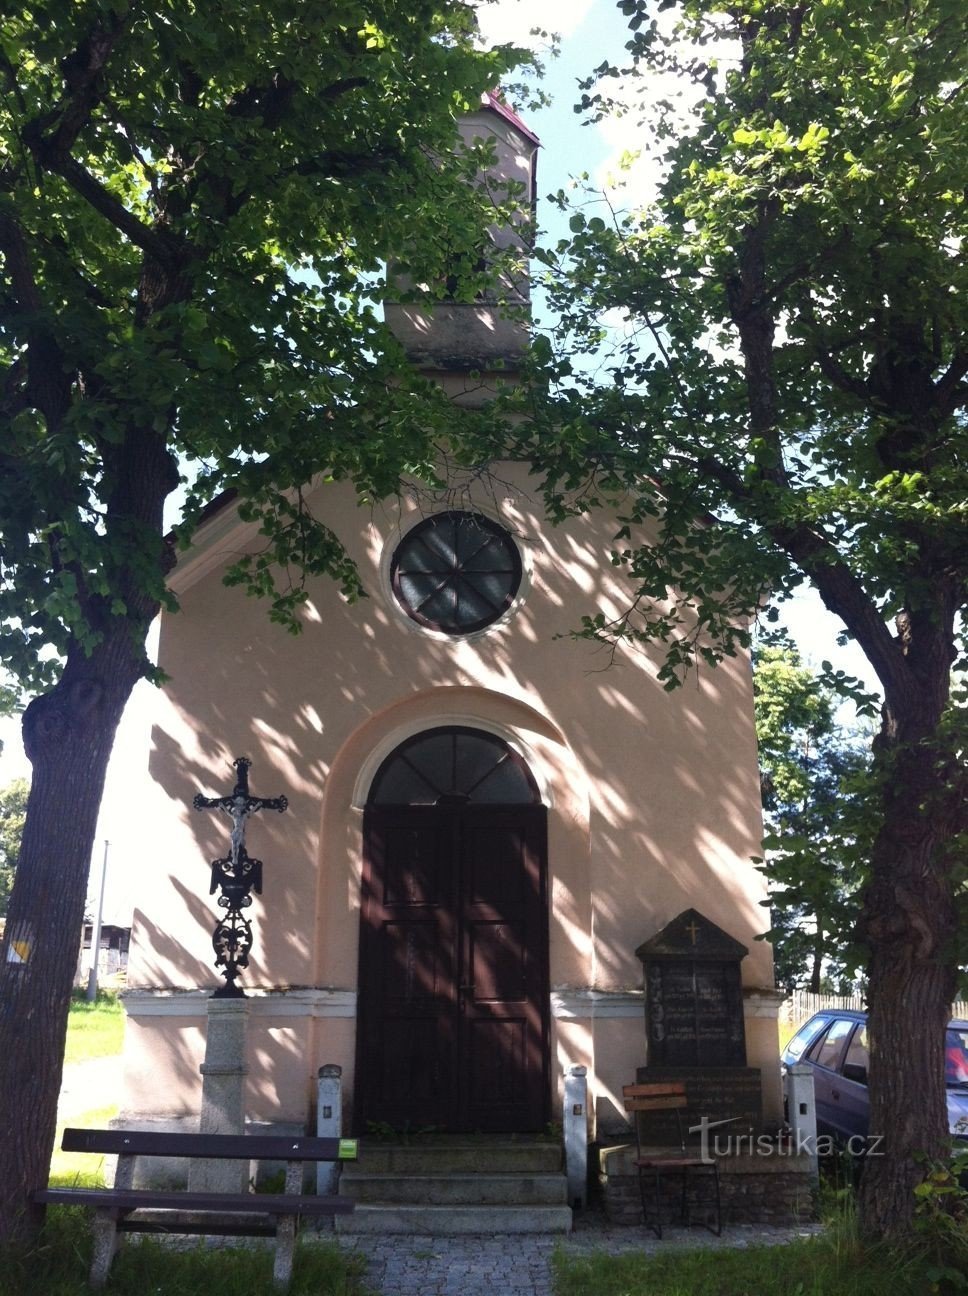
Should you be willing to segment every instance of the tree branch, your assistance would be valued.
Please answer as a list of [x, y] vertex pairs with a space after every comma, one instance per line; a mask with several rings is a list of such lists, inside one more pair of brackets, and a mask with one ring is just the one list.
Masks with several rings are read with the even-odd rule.
[[958, 350], [945, 373], [935, 384], [943, 416], [949, 415], [964, 403], [966, 391], [961, 381], [968, 375], [968, 351]]
[[739, 334], [750, 410], [750, 431], [753, 438], [767, 447], [767, 455], [760, 451], [753, 455], [762, 478], [784, 488], [789, 487], [778, 424], [776, 384], [773, 361], [775, 325], [766, 290], [766, 240], [770, 225], [778, 209], [775, 199], [758, 203], [757, 219], [744, 230], [738, 257], [738, 273], [728, 278], [725, 285], [730, 314]]
[[827, 349], [815, 342], [814, 349], [814, 356], [823, 374], [836, 388], [866, 403], [870, 400], [870, 392], [866, 380], [856, 378], [841, 366]]
[[186, 240], [145, 224], [80, 164], [72, 156], [56, 156], [47, 154], [42, 144], [40, 154], [35, 156], [44, 169], [57, 174], [96, 211], [103, 216], [133, 243], [161, 263], [168, 263], [173, 257], [184, 258], [192, 249]]
[[902, 646], [894, 636], [864, 586], [843, 560], [838, 551], [824, 536], [804, 524], [792, 526], [774, 522], [765, 524], [765, 528], [776, 544], [784, 550], [814, 583], [825, 606], [843, 621], [849, 632], [863, 648], [885, 690], [885, 694], [895, 709], [900, 709], [899, 699], [905, 698], [914, 683]]
[[[0, 409], [6, 419], [10, 420], [18, 413], [27, 408], [29, 403], [25, 391], [27, 372], [23, 355], [18, 355], [6, 368], [0, 381], [2, 392], [0, 399]], [[4, 461], [8, 461], [7, 457], [3, 456]]]
[[266, 85], [249, 85], [228, 103], [226, 111], [230, 117], [247, 119], [260, 118], [269, 131], [278, 126], [290, 105], [298, 84], [276, 69]]
[[[767, 517], [761, 505], [755, 485], [749, 485], [733, 470], [716, 458], [710, 456], [696, 459], [696, 475], [708, 475], [718, 482], [732, 498], [741, 514], [761, 526], [776, 545], [790, 556], [796, 564], [814, 583], [826, 607], [843, 621], [849, 632], [863, 647], [888, 695], [894, 698], [910, 686], [911, 680], [903, 649], [895, 638], [861, 582], [851, 571], [836, 548], [823, 534], [804, 524], [791, 525]], [[797, 494], [788, 482], [782, 486], [790, 498]]]
[[50, 427], [57, 427], [70, 406], [70, 379], [66, 372], [63, 352], [54, 334], [39, 323], [43, 316], [44, 303], [35, 281], [25, 236], [18, 222], [0, 206], [0, 248], [3, 252], [19, 310], [34, 318], [27, 331], [27, 378], [25, 390], [26, 403], [42, 411]]
[[307, 159], [284, 172], [280, 175], [321, 176], [336, 178], [349, 178], [365, 174], [373, 170], [383, 170], [387, 164], [399, 159], [399, 151], [386, 148], [373, 150], [365, 154], [329, 151], [311, 159]]
[[62, 99], [61, 104], [31, 124], [29, 129], [39, 140], [45, 128], [57, 122], [55, 132], [43, 140], [45, 148], [64, 155], [70, 152], [78, 136], [90, 120], [92, 110], [101, 100], [100, 75], [108, 61], [116, 43], [126, 26], [130, 14], [109, 12], [105, 18], [98, 20], [73, 52], [62, 60], [60, 67], [70, 93]]

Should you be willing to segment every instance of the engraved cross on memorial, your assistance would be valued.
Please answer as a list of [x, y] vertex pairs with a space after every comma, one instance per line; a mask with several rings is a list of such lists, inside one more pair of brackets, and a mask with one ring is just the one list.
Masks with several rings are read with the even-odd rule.
[[245, 843], [246, 824], [249, 817], [261, 810], [286, 811], [288, 804], [287, 797], [260, 798], [250, 795], [248, 783], [249, 759], [241, 757], [232, 762], [238, 777], [231, 794], [220, 797], [206, 797], [200, 792], [193, 798], [194, 809], [220, 809], [232, 819], [229, 856], [212, 860], [210, 894], [221, 891], [217, 903], [225, 911], [219, 918], [213, 932], [212, 943], [216, 955], [215, 965], [221, 968], [226, 983], [212, 994], [212, 998], [246, 998], [244, 990], [236, 984], [240, 971], [248, 966], [248, 956], [252, 946], [252, 927], [244, 912], [252, 903], [252, 892], [262, 894], [262, 861], [249, 856]]

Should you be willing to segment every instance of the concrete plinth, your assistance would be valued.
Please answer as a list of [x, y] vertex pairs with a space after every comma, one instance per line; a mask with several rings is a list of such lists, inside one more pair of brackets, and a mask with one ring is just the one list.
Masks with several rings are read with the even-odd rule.
[[[245, 1127], [245, 1079], [248, 1069], [244, 1062], [249, 1002], [244, 998], [224, 999], [208, 999], [208, 1014], [205, 1059], [200, 1068], [203, 1079], [202, 1102], [199, 1126], [199, 1133], [243, 1134]], [[247, 1190], [250, 1176], [250, 1163], [245, 1161], [200, 1160], [192, 1162], [189, 1172], [189, 1187], [191, 1191], [240, 1192]]]

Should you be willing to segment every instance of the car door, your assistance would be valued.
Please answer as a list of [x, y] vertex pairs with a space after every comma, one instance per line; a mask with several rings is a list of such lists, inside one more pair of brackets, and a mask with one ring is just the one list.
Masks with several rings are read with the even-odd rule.
[[803, 1059], [812, 1065], [814, 1073], [815, 1099], [818, 1133], [830, 1135], [843, 1139], [847, 1137], [843, 1124], [840, 1095], [842, 1080], [840, 1069], [848, 1040], [855, 1024], [853, 1020], [842, 1018], [835, 1018], [827, 1029], [806, 1052]]
[[[831, 1081], [831, 1092], [832, 1106], [836, 1109], [839, 1123], [838, 1128], [844, 1138], [866, 1138], [869, 1124], [869, 1098], [867, 1081], [869, 1060], [867, 1025], [859, 1022], [850, 1037], [840, 1069], [840, 1080]], [[857, 1143], [850, 1150], [860, 1153], [861, 1146]]]

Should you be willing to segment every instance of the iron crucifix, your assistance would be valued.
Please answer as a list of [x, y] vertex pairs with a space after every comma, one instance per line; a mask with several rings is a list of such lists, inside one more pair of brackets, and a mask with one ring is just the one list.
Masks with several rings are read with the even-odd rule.
[[211, 808], [223, 810], [232, 821], [229, 856], [212, 860], [210, 894], [220, 891], [218, 906], [225, 911], [216, 924], [212, 937], [216, 966], [221, 968], [227, 983], [212, 997], [244, 997], [244, 991], [235, 984], [241, 970], [248, 966], [248, 956], [252, 946], [252, 926], [243, 911], [252, 905], [251, 891], [262, 894], [262, 861], [249, 856], [245, 843], [246, 822], [250, 815], [264, 809], [286, 811], [288, 804], [287, 797], [262, 798], [251, 796], [248, 785], [248, 771], [252, 762], [243, 757], [232, 762], [238, 776], [235, 786], [229, 796], [207, 797], [200, 793], [194, 797], [193, 805], [196, 810]]
[[245, 853], [245, 836], [246, 822], [249, 816], [263, 809], [284, 812], [288, 806], [287, 797], [262, 798], [251, 796], [248, 785], [248, 772], [252, 762], [248, 758], [240, 757], [232, 763], [237, 772], [237, 781], [230, 795], [219, 797], [206, 797], [200, 793], [195, 795], [193, 805], [195, 809], [216, 808], [224, 810], [232, 820], [230, 859], [233, 869], [237, 871]]

